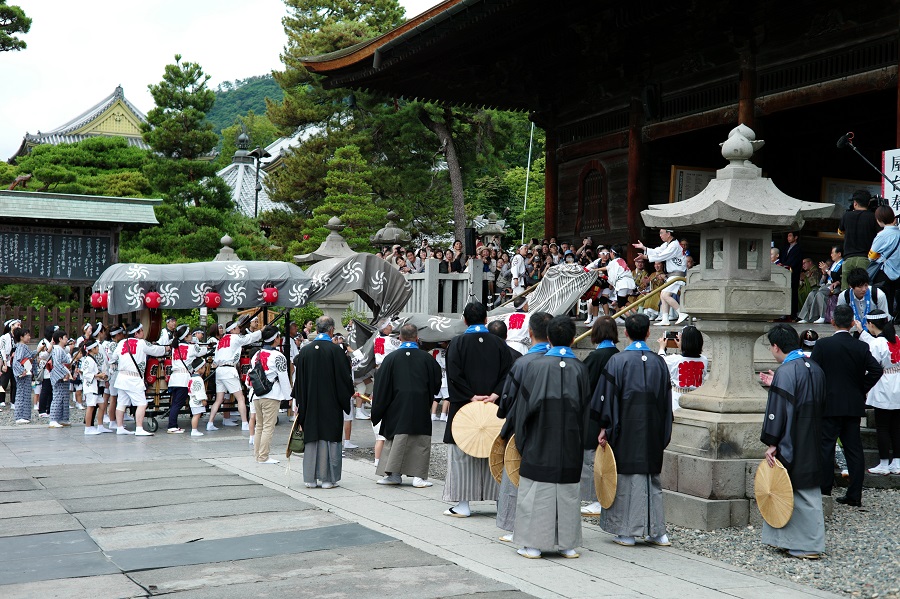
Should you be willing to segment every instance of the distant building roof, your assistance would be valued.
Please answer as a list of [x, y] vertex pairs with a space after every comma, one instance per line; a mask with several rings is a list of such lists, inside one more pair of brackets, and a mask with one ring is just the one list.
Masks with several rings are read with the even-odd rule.
[[[254, 158], [246, 155], [240, 156], [240, 149], [236, 154], [232, 163], [216, 173], [220, 177], [224, 180], [231, 190], [231, 196], [237, 210], [248, 216], [253, 217], [255, 204], [256, 171]], [[258, 214], [281, 207], [269, 198], [264, 185], [258, 195]], [[260, 185], [265, 181], [266, 171], [260, 167], [259, 176]]]
[[44, 223], [55, 220], [60, 224], [105, 224], [106, 228], [121, 225], [129, 229], [143, 228], [143, 226], [159, 224], [154, 212], [154, 207], [162, 202], [162, 199], [130, 198], [21, 191], [0, 190], [0, 220], [37, 221]]
[[123, 88], [119, 85], [114, 92], [78, 116], [64, 124], [49, 131], [34, 134], [26, 133], [18, 150], [11, 160], [28, 153], [32, 147], [43, 144], [75, 143], [94, 136], [120, 136], [125, 138], [130, 145], [145, 149], [149, 149], [141, 134], [140, 125], [147, 122], [146, 115], [125, 98]]

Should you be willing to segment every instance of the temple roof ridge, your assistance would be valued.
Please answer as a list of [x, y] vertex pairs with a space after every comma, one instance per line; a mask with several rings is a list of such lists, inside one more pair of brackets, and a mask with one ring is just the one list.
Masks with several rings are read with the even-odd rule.
[[138, 117], [141, 122], [147, 122], [147, 116], [133, 104], [125, 98], [123, 88], [119, 84], [111, 94], [78, 116], [64, 124], [49, 131], [44, 132], [39, 131], [37, 135], [31, 137], [43, 137], [49, 135], [61, 135], [70, 133], [79, 129], [87, 125], [100, 116], [117, 101], [121, 101]]

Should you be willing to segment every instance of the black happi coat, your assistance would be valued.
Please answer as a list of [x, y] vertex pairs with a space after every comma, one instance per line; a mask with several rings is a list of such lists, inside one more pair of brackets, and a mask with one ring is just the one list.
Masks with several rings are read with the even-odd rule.
[[502, 339], [490, 333], [464, 333], [451, 340], [447, 350], [446, 365], [450, 406], [444, 438], [445, 443], [455, 444], [452, 434], [452, 422], [457, 412], [476, 395], [502, 394], [503, 386], [512, 363], [512, 359], [508, 347]]
[[769, 391], [767, 405], [760, 439], [764, 444], [777, 446], [777, 457], [788, 471], [794, 490], [820, 487], [821, 479], [821, 423], [824, 410], [826, 389], [824, 372], [815, 362], [802, 358], [782, 364], [775, 373]]
[[503, 439], [508, 439], [514, 433], [515, 405], [522, 379], [528, 369], [528, 365], [535, 360], [544, 356], [545, 352], [527, 353], [512, 364], [504, 384], [502, 392], [498, 401], [498, 417], [506, 419], [500, 434]]
[[522, 456], [520, 475], [538, 482], [565, 484], [580, 483], [583, 458], [583, 436], [588, 423], [590, 395], [588, 370], [579, 360], [544, 355], [531, 362], [524, 374], [515, 404], [515, 443]]
[[600, 427], [606, 429], [608, 441], [615, 453], [618, 474], [660, 474], [662, 467], [663, 453], [671, 438], [673, 418], [670, 377], [668, 368], [664, 360], [652, 351], [631, 351], [627, 350], [610, 357], [591, 400], [591, 416], [598, 420]]
[[396, 434], [419, 435], [431, 435], [432, 429], [430, 410], [433, 401], [441, 386], [441, 368], [430, 354], [417, 348], [404, 348], [400, 347], [387, 355], [375, 375], [371, 418], [373, 424], [381, 423], [380, 434], [391, 441]]
[[350, 411], [350, 399], [354, 392], [350, 366], [343, 348], [327, 340], [314, 340], [301, 349], [294, 361], [295, 371], [295, 378], [292, 395], [297, 401], [299, 420], [307, 443], [319, 441], [340, 442], [343, 437], [343, 414]]
[[[584, 364], [587, 368], [589, 373], [589, 382], [591, 393], [595, 391], [601, 375], [609, 359], [614, 355], [620, 351], [616, 348], [608, 348], [596, 349], [586, 356], [584, 360]], [[584, 442], [584, 449], [589, 450], [595, 450], [598, 445], [598, 439], [600, 428], [598, 420], [591, 418], [586, 430]]]

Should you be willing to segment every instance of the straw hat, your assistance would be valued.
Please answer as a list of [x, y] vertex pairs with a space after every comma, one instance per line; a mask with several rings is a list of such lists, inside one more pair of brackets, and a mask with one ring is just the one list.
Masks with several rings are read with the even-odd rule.
[[521, 456], [515, 444], [515, 435], [512, 435], [507, 444], [504, 457], [504, 466], [511, 482], [518, 488], [520, 480], [519, 472], [521, 460]]
[[759, 463], [755, 477], [755, 487], [754, 491], [758, 507], [764, 520], [773, 528], [782, 528], [787, 524], [791, 517], [793, 510], [793, 489], [788, 473], [782, 464], [776, 458], [774, 467], [769, 467], [765, 459]]
[[604, 509], [610, 508], [615, 501], [617, 485], [617, 468], [614, 454], [611, 447], [608, 443], [605, 448], [598, 446], [595, 453], [594, 464], [594, 481], [596, 494], [601, 505]]
[[498, 406], [491, 402], [474, 401], [464, 405], [455, 415], [452, 422], [452, 436], [458, 447], [466, 454], [476, 458], [486, 458], [490, 456], [492, 444], [502, 428], [504, 421], [497, 417]]
[[504, 465], [504, 457], [507, 442], [498, 434], [491, 447], [489, 459], [489, 465], [492, 476], [499, 484], [502, 479], [502, 472]]

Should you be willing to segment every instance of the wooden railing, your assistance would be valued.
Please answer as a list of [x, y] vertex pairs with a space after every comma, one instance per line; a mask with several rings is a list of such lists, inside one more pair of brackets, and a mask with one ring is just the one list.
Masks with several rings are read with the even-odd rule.
[[[480, 260], [470, 260], [466, 273], [443, 274], [439, 272], [440, 261], [436, 259], [427, 259], [425, 265], [425, 272], [405, 275], [412, 289], [412, 295], [401, 313], [406, 314], [417, 313], [457, 318], [461, 315], [466, 304], [474, 297], [482, 302], [483, 273]], [[353, 308], [356, 312], [367, 314], [371, 311], [360, 298], [356, 297], [353, 303]]]
[[56, 325], [62, 328], [71, 335], [80, 336], [83, 325], [87, 322], [94, 324], [99, 321], [106, 327], [113, 323], [117, 323], [121, 316], [111, 316], [108, 312], [100, 310], [89, 310], [49, 308], [20, 307], [0, 306], [0, 323], [12, 318], [22, 319], [23, 327], [32, 332], [33, 337], [37, 338], [43, 335], [45, 328], [49, 325]]

